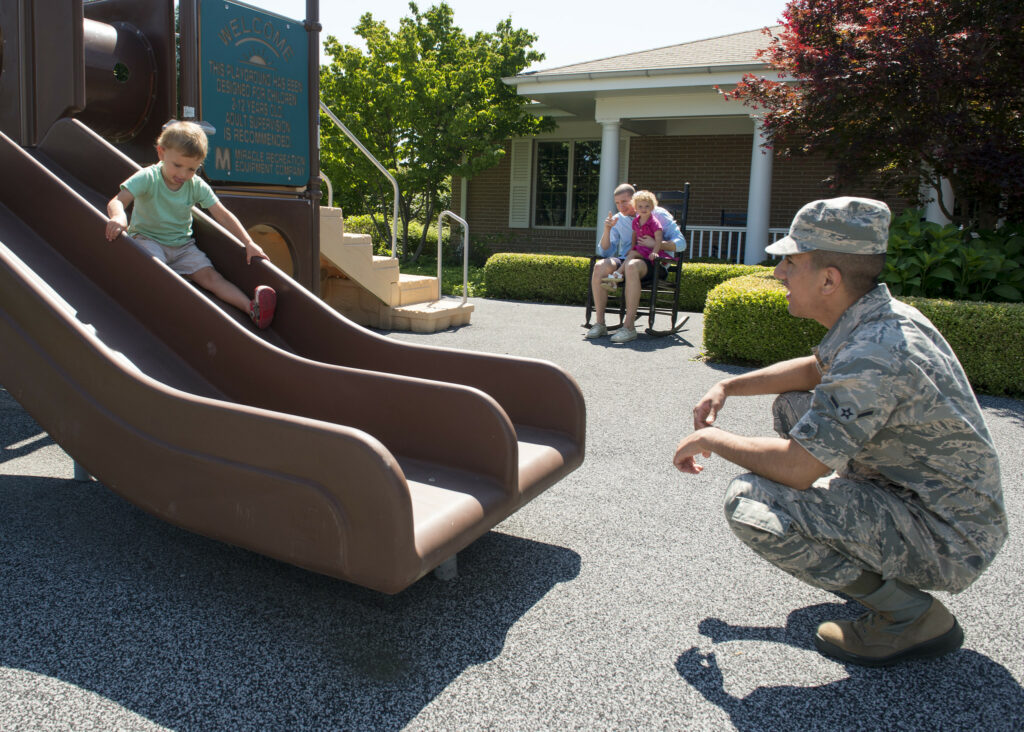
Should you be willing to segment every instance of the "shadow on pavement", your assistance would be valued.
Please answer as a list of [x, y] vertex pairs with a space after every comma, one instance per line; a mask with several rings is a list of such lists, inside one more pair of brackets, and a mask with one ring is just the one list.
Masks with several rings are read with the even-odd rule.
[[11, 441], [9, 445], [0, 446], [0, 464], [28, 455], [44, 447], [56, 444], [48, 434], [39, 432], [37, 426], [33, 423], [34, 430], [27, 430], [22, 433], [14, 433], [17, 438]]
[[393, 598], [179, 530], [140, 511], [95, 483], [0, 475], [0, 499], [5, 515], [0, 541], [0, 666], [38, 673], [92, 691], [155, 723], [176, 729], [400, 729], [468, 667], [491, 660], [502, 651], [509, 628], [557, 584], [578, 575], [581, 558], [573, 551], [492, 531], [459, 554], [459, 578], [442, 583], [430, 575]]
[[[1024, 690], [1007, 669], [978, 652], [962, 649], [941, 659], [909, 663], [880, 670], [844, 664], [849, 677], [818, 686], [762, 685], [744, 697], [733, 696], [726, 689], [729, 668], [721, 666], [715, 651], [703, 652], [695, 646], [680, 655], [675, 665], [679, 675], [704, 697], [727, 713], [737, 730], [766, 730], [902, 729], [1019, 730], [1024, 720]], [[830, 619], [855, 617], [864, 608], [851, 600], [845, 604], [823, 604], [801, 608], [789, 614], [785, 627], [736, 627], [711, 617], [700, 622], [698, 630], [715, 644], [732, 641], [767, 641], [813, 650], [812, 636], [818, 624]], [[763, 677], [768, 681], [778, 674], [771, 668], [763, 668]]]
[[[634, 340], [622, 344], [612, 343], [609, 336], [587, 341], [595, 346], [600, 346], [613, 349], [628, 349], [640, 352], [654, 352], [667, 348], [680, 346], [693, 348], [697, 345], [686, 338], [686, 329], [674, 334], [658, 337], [645, 334], [642, 329], [638, 327], [638, 337]], [[585, 340], [581, 334], [581, 340]], [[614, 334], [617, 331], [610, 331]]]
[[1001, 418], [1006, 419], [1017, 426], [1024, 426], [1024, 404], [1020, 400], [1003, 397], [999, 397], [984, 395], [979, 395], [978, 399], [981, 406], [995, 416]]
[[24, 411], [6, 389], [0, 388], [0, 417], [3, 421], [3, 444], [0, 444], [0, 464], [31, 453], [40, 448], [55, 444], [48, 434], [44, 433], [37, 423]]

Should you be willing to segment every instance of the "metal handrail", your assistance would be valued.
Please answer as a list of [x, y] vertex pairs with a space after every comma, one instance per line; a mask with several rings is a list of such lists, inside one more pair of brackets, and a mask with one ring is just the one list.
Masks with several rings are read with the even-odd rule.
[[327, 187], [327, 201], [328, 207], [333, 207], [333, 189], [332, 184], [328, 176], [321, 171], [320, 171], [319, 175], [320, 179], [326, 183]]
[[321, 99], [319, 107], [332, 121], [357, 147], [391, 182], [394, 190], [393, 207], [393, 214], [391, 230], [391, 241], [392, 245], [391, 256], [396, 258], [397, 246], [397, 226], [399, 206], [399, 187], [395, 178], [369, 151], [324, 103]]
[[438, 289], [437, 298], [441, 299], [442, 261], [442, 241], [443, 221], [446, 215], [462, 224], [463, 230], [463, 291], [462, 304], [466, 304], [468, 297], [468, 270], [469, 244], [468, 223], [452, 211], [446, 210], [440, 213], [438, 217], [437, 277]]

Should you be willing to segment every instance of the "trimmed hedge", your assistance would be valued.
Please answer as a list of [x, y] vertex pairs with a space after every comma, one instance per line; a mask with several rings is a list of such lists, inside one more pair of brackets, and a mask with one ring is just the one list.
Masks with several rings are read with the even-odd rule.
[[[753, 275], [730, 280], [718, 286], [709, 294], [704, 312], [704, 346], [706, 355], [715, 358], [740, 360], [764, 365], [791, 358], [808, 355], [827, 331], [815, 321], [795, 318], [788, 314], [784, 286], [769, 276]], [[905, 297], [900, 299], [917, 308], [930, 319], [951, 345], [976, 391], [992, 394], [1024, 395], [1024, 305], [1015, 303], [978, 303]]]
[[1024, 396], [1024, 304], [1014, 303], [966, 302], [901, 296], [901, 300], [916, 307], [930, 320], [949, 342], [975, 389], [990, 394]]
[[736, 277], [762, 273], [771, 275], [772, 268], [758, 265], [751, 265], [696, 263], [684, 263], [682, 265], [682, 282], [680, 287], [679, 304], [682, 310], [693, 312], [703, 311], [708, 293], [720, 284]]
[[[583, 304], [587, 297], [589, 262], [588, 257], [515, 253], [494, 254], [487, 262], [485, 269], [486, 290], [489, 297], [571, 304]], [[756, 273], [771, 273], [771, 268], [754, 265], [735, 265], [712, 263], [692, 263], [684, 262], [682, 266], [682, 281], [679, 298], [680, 310], [698, 312], [703, 310], [707, 293], [721, 283], [734, 277]]]
[[712, 358], [735, 359], [762, 364], [769, 364], [810, 354], [812, 349], [826, 333], [826, 329], [813, 320], [795, 318], [788, 313], [784, 286], [770, 274], [756, 274], [731, 279], [714, 288], [708, 295], [704, 312], [704, 352]]
[[529, 301], [570, 304], [581, 304], [585, 302], [588, 284], [587, 279], [589, 260], [583, 257], [538, 254], [498, 253], [488, 259], [484, 268], [484, 280], [488, 297]]

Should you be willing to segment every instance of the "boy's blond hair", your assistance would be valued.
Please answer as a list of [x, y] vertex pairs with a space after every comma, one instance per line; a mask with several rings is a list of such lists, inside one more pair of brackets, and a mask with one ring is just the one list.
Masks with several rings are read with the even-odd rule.
[[640, 190], [635, 193], [632, 198], [632, 202], [635, 208], [638, 201], [646, 201], [650, 203], [652, 207], [652, 209], [657, 207], [658, 203], [656, 196], [652, 192], [645, 190]]
[[208, 150], [208, 141], [204, 130], [196, 123], [185, 121], [176, 121], [166, 124], [158, 139], [156, 144], [165, 149], [171, 149], [187, 157], [205, 160]]

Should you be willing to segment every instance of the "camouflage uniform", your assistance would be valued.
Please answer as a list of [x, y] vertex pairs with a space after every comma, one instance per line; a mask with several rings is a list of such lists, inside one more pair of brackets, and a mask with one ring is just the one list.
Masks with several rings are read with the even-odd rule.
[[725, 505], [727, 519], [737, 536], [767, 560], [812, 585], [833, 591], [851, 584], [865, 569], [924, 590], [963, 591], [989, 564], [1007, 536], [998, 459], [980, 409], [957, 358], [933, 325], [915, 309], [892, 299], [885, 285], [880, 285], [848, 308], [814, 351], [823, 380], [812, 393], [781, 394], [773, 408], [776, 430], [800, 443], [813, 456], [836, 471], [802, 492], [753, 474], [740, 475], [730, 484]]

